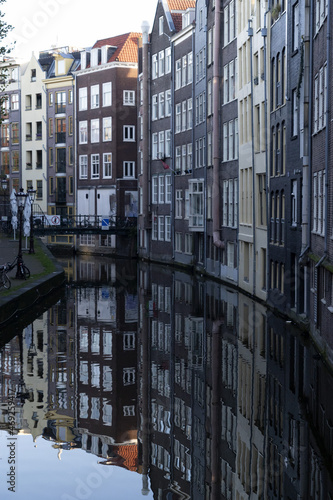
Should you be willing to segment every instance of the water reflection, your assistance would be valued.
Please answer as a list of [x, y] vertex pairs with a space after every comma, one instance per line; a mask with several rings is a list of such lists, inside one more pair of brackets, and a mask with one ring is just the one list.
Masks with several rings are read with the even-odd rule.
[[[139, 498], [142, 494], [158, 499], [244, 499], [248, 498], [327, 499], [333, 496], [332, 474], [333, 432], [332, 377], [317, 355], [306, 335], [249, 298], [223, 286], [174, 270], [129, 262], [85, 258], [65, 261], [69, 283], [61, 298], [0, 350], [1, 372], [1, 406], [0, 425], [6, 435], [30, 435], [36, 444], [41, 436], [57, 451], [59, 459], [71, 450], [94, 457], [100, 472], [107, 466], [128, 471], [127, 483], [139, 478], [134, 491], [118, 498]], [[115, 486], [115, 476], [110, 476], [102, 485], [90, 490], [90, 498], [107, 498], [111, 487]], [[78, 489], [70, 497], [64, 489], [55, 498], [82, 498]], [[0, 491], [6, 493], [6, 487], [0, 479]], [[15, 421], [11, 418], [13, 394]], [[7, 459], [7, 455], [1, 455], [2, 465]], [[74, 466], [74, 457], [66, 467]]]

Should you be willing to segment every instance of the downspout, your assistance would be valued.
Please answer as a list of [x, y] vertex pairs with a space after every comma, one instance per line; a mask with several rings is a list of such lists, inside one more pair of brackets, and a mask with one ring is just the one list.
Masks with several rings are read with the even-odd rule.
[[268, 152], [268, 117], [267, 94], [267, 32], [266, 17], [269, 11], [264, 12], [264, 26], [261, 30], [261, 34], [263, 38], [264, 56], [264, 99], [265, 121], [265, 166], [266, 180], [265, 184], [266, 196], [266, 214], [267, 236], [266, 264], [266, 268], [264, 271], [266, 274], [266, 292], [269, 287], [268, 283], [269, 269], [269, 255], [270, 233], [270, 228], [269, 217], [270, 209], [269, 204], [270, 200], [269, 191], [269, 175]]
[[213, 78], [213, 176], [212, 199], [213, 231], [213, 244], [217, 247], [223, 249], [225, 248], [225, 243], [220, 238], [220, 185], [219, 176], [220, 156], [219, 133], [219, 99], [220, 67], [220, 29], [221, 7], [221, 0], [216, 0], [215, 5], [215, 16], [214, 51]]
[[[142, 128], [143, 128], [142, 135], [142, 174], [141, 178], [142, 198], [142, 205], [141, 210], [142, 216], [142, 222], [141, 227], [145, 232], [149, 227], [149, 214], [148, 210], [149, 202], [148, 198], [149, 194], [148, 190], [149, 182], [149, 106], [149, 91], [148, 87], [149, 77], [149, 34], [148, 36], [149, 29], [149, 25], [145, 20], [142, 24], [142, 39], [143, 45], [142, 49], [143, 65], [143, 104], [142, 109], [143, 113]], [[148, 237], [147, 240], [147, 245], [148, 244]]]
[[171, 203], [172, 203], [171, 207], [172, 211], [171, 223], [172, 253], [172, 259], [174, 262], [175, 256], [175, 160], [174, 142], [175, 120], [174, 104], [175, 98], [175, 89], [174, 66], [174, 44], [170, 37], [169, 38], [171, 50], [171, 112], [170, 137], [171, 145], [170, 143], [172, 164], [171, 177], [171, 193], [172, 198]]
[[329, 170], [328, 172], [329, 160], [329, 153], [330, 125], [330, 115], [329, 111], [330, 107], [329, 98], [330, 65], [331, 63], [330, 50], [331, 28], [330, 12], [331, 8], [330, 6], [330, 2], [328, 2], [327, 21], [326, 49], [327, 53], [327, 72], [326, 79], [327, 83], [326, 94], [326, 108], [325, 112], [326, 116], [325, 144], [325, 187], [324, 185], [325, 193], [325, 204], [324, 208], [325, 214], [324, 254], [316, 265], [315, 267], [319, 268], [322, 263], [328, 256], [328, 210], [329, 206], [328, 193], [328, 178]]
[[[311, 234], [311, 208], [310, 210], [312, 199], [312, 104], [313, 82], [312, 76], [313, 74], [313, 21], [313, 2], [309, 1], [305, 9], [310, 8], [309, 18], [304, 21], [309, 23], [309, 41], [304, 43], [305, 56], [304, 81], [308, 80], [309, 89], [308, 92], [308, 140], [307, 155], [303, 155], [308, 157], [307, 165], [303, 165], [303, 172], [307, 175], [303, 175], [303, 194], [302, 217], [302, 250], [299, 259], [300, 265], [306, 265], [306, 253], [310, 250]], [[307, 45], [309, 45], [308, 52], [308, 57], [306, 57], [307, 51]], [[306, 64], [308, 61], [308, 69]]]
[[252, 142], [251, 146], [252, 158], [252, 216], [253, 238], [253, 295], [257, 294], [256, 293], [256, 233], [256, 225], [255, 208], [256, 204], [255, 195], [255, 164], [254, 141], [254, 123], [253, 102], [254, 98], [253, 89], [253, 62], [252, 58], [253, 48], [253, 29], [251, 25], [252, 21], [250, 18], [248, 21], [248, 35], [250, 39], [250, 56], [251, 78], [251, 133], [252, 137], [251, 138]]

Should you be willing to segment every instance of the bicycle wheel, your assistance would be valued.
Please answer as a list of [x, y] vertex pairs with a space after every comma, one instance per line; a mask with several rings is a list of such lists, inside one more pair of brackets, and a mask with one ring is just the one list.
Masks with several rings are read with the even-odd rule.
[[3, 272], [2, 280], [2, 284], [5, 289], [10, 289], [11, 285], [11, 282], [8, 276], [4, 273]]
[[29, 278], [30, 276], [30, 270], [24, 265], [22, 265], [23, 270], [25, 277], [25, 278]]

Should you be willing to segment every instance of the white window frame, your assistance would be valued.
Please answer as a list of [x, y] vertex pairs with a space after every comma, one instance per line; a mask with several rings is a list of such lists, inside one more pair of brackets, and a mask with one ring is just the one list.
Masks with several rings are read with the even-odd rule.
[[133, 125], [124, 125], [123, 128], [123, 141], [126, 142], [135, 142], [135, 126]]
[[79, 111], [87, 110], [87, 87], [81, 87], [83, 88], [79, 88]]
[[135, 178], [135, 162], [133, 161], [124, 161], [123, 164], [123, 178]]
[[88, 123], [85, 119], [85, 121], [80, 121], [79, 124], [79, 144], [87, 144], [88, 142]]
[[111, 152], [109, 153], [103, 153], [103, 178], [112, 178], [112, 154]]
[[79, 158], [79, 178], [82, 179], [87, 179], [88, 177], [88, 156], [86, 155], [80, 155]]
[[92, 154], [91, 157], [91, 179], [99, 179], [100, 175], [100, 171], [99, 154]]
[[92, 85], [90, 91], [91, 89], [91, 109], [94, 109], [99, 108], [100, 103], [99, 94], [99, 84], [95, 85]]
[[103, 97], [103, 107], [111, 106], [112, 104], [112, 83], [110, 82], [104, 82], [102, 87]]
[[112, 141], [112, 118], [110, 117], [104, 117], [103, 120], [103, 142], [107, 142]]
[[99, 123], [99, 119], [92, 119], [91, 122], [91, 143], [97, 143], [100, 141], [99, 134], [100, 136], [100, 132], [99, 127], [100, 127]]
[[135, 91], [133, 90], [123, 90], [123, 105], [126, 106], [135, 106]]

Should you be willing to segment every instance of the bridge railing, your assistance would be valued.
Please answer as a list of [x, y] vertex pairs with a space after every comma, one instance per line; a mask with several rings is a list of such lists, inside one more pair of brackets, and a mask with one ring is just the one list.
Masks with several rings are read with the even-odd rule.
[[116, 232], [136, 227], [137, 223], [137, 217], [128, 217], [112, 216], [108, 217], [97, 215], [81, 215], [69, 216], [51, 215], [39, 214], [34, 216], [34, 231], [37, 233], [49, 233], [47, 234], [64, 232], [67, 234], [71, 233], [98, 232], [108, 231]]

